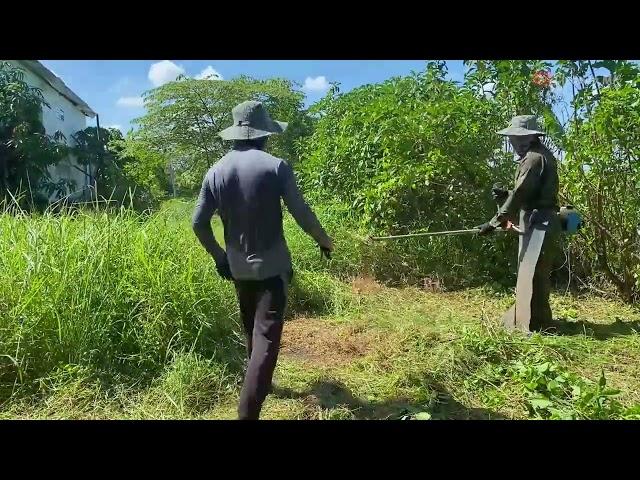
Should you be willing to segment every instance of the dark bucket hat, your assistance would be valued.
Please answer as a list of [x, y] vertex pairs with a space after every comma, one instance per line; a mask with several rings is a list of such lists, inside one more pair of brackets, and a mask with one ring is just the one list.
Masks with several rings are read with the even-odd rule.
[[512, 118], [510, 126], [497, 132], [498, 134], [506, 136], [516, 136], [539, 135], [546, 135], [539, 128], [536, 117], [533, 115], [522, 115], [520, 116], [516, 116]]
[[287, 129], [287, 123], [272, 120], [261, 102], [253, 101], [245, 101], [232, 109], [233, 125], [221, 131], [218, 135], [225, 140], [246, 140], [255, 139], [283, 132]]

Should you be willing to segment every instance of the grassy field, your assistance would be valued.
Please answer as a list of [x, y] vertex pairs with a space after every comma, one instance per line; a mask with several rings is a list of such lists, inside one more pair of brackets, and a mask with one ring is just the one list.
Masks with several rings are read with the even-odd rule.
[[[597, 298], [554, 295], [553, 306], [557, 321], [556, 333], [529, 337], [506, 334], [498, 325], [499, 316], [513, 300], [509, 294], [476, 288], [452, 292], [383, 285], [380, 263], [390, 261], [389, 252], [359, 243], [357, 234], [327, 222], [336, 239], [337, 252], [333, 261], [323, 263], [313, 242], [288, 220], [287, 233], [296, 269], [274, 392], [266, 401], [262, 417], [272, 419], [407, 419], [640, 418], [640, 311], [615, 301]], [[241, 383], [244, 352], [232, 285], [217, 278], [212, 263], [189, 229], [189, 203], [173, 202], [147, 219], [128, 213], [30, 217], [0, 216], [0, 313], [0, 418], [234, 418]]]

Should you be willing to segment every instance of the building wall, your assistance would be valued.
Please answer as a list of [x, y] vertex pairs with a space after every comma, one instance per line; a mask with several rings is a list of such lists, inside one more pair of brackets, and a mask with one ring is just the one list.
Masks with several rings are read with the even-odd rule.
[[[51, 108], [43, 107], [42, 117], [43, 125], [47, 134], [52, 135], [57, 131], [61, 131], [66, 138], [67, 145], [73, 146], [74, 142], [72, 136], [78, 131], [86, 128], [86, 116], [74, 105], [52, 88], [42, 79], [15, 62], [10, 62], [23, 70], [25, 80], [28, 84], [38, 88], [42, 91], [45, 100]], [[80, 190], [88, 184], [88, 176], [74, 167], [74, 165], [82, 169], [71, 157], [50, 168], [52, 180], [56, 182], [63, 179], [75, 182], [75, 190]]]

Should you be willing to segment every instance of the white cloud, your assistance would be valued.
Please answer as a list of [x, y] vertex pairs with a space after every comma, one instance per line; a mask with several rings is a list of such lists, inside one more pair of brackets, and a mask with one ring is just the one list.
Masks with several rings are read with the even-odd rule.
[[326, 92], [330, 86], [325, 77], [326, 76], [319, 76], [314, 78], [310, 77], [306, 78], [302, 89], [306, 92]]
[[222, 75], [218, 72], [210, 65], [209, 65], [198, 74], [195, 78], [199, 80], [205, 79], [218, 80], [223, 80], [223, 79]]
[[144, 106], [144, 99], [141, 97], [120, 97], [116, 103], [117, 106], [127, 108], [140, 108]]
[[184, 68], [168, 60], [163, 60], [163, 61], [152, 64], [147, 75], [149, 79], [155, 87], [158, 87], [174, 80], [180, 75], [185, 73]]
[[117, 124], [113, 124], [115, 125], [110, 125], [105, 128], [110, 129], [112, 129], [111, 128], [120, 130], [121, 132], [122, 130], [121, 125]]

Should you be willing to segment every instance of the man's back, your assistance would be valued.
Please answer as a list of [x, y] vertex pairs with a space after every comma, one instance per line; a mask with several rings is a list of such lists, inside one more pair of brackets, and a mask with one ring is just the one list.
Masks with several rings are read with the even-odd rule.
[[294, 217], [306, 232], [318, 240], [326, 236], [315, 216], [303, 200], [295, 184], [295, 180], [290, 167], [285, 161], [256, 148], [247, 147], [232, 150], [210, 169], [205, 178], [196, 213], [207, 208], [207, 204], [212, 204], [219, 213], [223, 223], [227, 255], [233, 278], [240, 280], [259, 280], [288, 273], [291, 269], [291, 258], [282, 229], [282, 212], [280, 199], [283, 198]]

